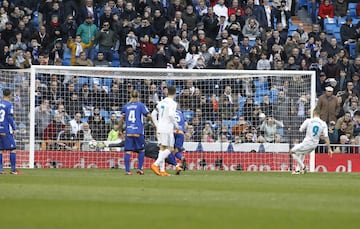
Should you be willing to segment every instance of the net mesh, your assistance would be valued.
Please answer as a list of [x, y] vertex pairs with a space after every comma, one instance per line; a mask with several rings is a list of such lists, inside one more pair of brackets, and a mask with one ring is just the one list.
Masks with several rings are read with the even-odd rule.
[[[122, 106], [128, 102], [131, 90], [138, 90], [141, 96], [141, 100], [151, 111], [158, 101], [166, 97], [168, 86], [173, 85], [178, 89], [176, 99], [188, 123], [184, 146], [188, 169], [205, 169], [285, 171], [289, 169], [291, 161], [286, 153], [291, 145], [303, 139], [298, 130], [303, 120], [309, 116], [309, 111], [314, 101], [312, 90], [312, 76], [310, 72], [239, 71], [148, 69], [61, 67], [44, 66], [33, 68], [34, 96], [34, 107], [30, 109], [29, 72], [4, 72], [6, 84], [19, 92], [21, 100], [15, 112], [17, 122], [25, 126], [25, 134], [29, 133], [29, 111], [33, 109], [35, 125], [34, 136], [34, 159], [35, 167], [123, 167], [123, 155], [122, 148], [114, 147], [97, 147], [99, 142], [111, 140], [110, 132], [116, 133], [117, 124]], [[145, 120], [145, 136], [147, 141], [156, 141], [155, 131], [149, 120]], [[20, 149], [26, 149], [30, 137], [25, 135], [18, 143]], [[152, 160], [147, 159], [144, 167], [148, 167]], [[136, 155], [133, 155], [132, 164], [136, 165]], [[25, 150], [24, 157], [28, 154]]]

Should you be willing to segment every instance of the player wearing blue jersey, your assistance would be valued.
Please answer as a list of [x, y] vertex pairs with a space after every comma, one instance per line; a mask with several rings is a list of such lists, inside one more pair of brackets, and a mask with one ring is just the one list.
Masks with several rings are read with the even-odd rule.
[[311, 153], [317, 146], [321, 137], [323, 138], [327, 146], [330, 157], [333, 153], [333, 152], [330, 146], [330, 143], [328, 135], [328, 129], [327, 125], [324, 121], [319, 118], [319, 112], [316, 108], [313, 112], [313, 118], [306, 119], [302, 124], [299, 130], [301, 132], [306, 131], [306, 136], [300, 144], [294, 146], [290, 151], [290, 153], [297, 163], [296, 168], [293, 174], [302, 174], [306, 172], [306, 167], [304, 164], [305, 155]]
[[171, 164], [176, 166], [176, 174], [179, 175], [182, 170], [181, 164], [180, 164], [176, 162], [176, 158], [182, 161], [182, 163], [185, 159], [182, 153], [184, 150], [183, 146], [184, 142], [184, 135], [186, 131], [185, 127], [186, 123], [185, 118], [183, 114], [180, 110], [176, 110], [176, 113], [175, 118], [178, 124], [179, 128], [178, 130], [174, 130], [174, 140], [175, 138], [174, 150], [170, 155], [169, 153], [168, 159]]
[[130, 168], [130, 152], [138, 152], [138, 169], [137, 174], [142, 175], [144, 174], [143, 169], [144, 158], [145, 154], [144, 152], [145, 144], [144, 129], [144, 125], [143, 121], [145, 117], [152, 118], [147, 108], [144, 104], [139, 101], [139, 92], [135, 90], [131, 92], [131, 98], [129, 102], [123, 107], [121, 112], [122, 116], [119, 125], [122, 128], [124, 121], [126, 126], [125, 131], [125, 143], [124, 147], [125, 153], [124, 159], [125, 165], [126, 175], [132, 175]]
[[0, 174], [5, 174], [5, 170], [4, 172], [3, 167], [2, 151], [10, 151], [10, 156], [11, 174], [20, 174], [16, 169], [16, 153], [13, 151], [16, 149], [16, 145], [14, 137], [16, 133], [16, 125], [13, 119], [13, 106], [11, 102], [11, 90], [7, 88], [3, 90], [3, 97], [0, 103]]

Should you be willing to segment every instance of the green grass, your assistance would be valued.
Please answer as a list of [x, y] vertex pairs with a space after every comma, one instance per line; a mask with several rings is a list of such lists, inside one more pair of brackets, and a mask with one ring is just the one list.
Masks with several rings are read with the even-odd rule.
[[123, 170], [78, 170], [56, 169], [41, 169], [37, 170], [22, 170], [23, 175], [0, 175], [0, 228], [42, 229], [119, 228], [281, 228], [360, 228], [360, 174], [319, 173], [296, 176], [284, 173], [218, 172], [185, 172], [180, 176], [158, 177], [147, 171], [145, 176], [125, 176]]

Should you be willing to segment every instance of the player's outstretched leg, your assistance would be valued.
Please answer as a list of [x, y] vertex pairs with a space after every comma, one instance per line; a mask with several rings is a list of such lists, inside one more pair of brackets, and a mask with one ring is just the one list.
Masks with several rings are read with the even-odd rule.
[[130, 152], [125, 152], [124, 158], [125, 168], [126, 175], [132, 175], [131, 171], [130, 170]]
[[138, 169], [137, 174], [142, 175], [144, 175], [143, 169], [143, 165], [144, 161], [145, 153], [144, 151], [140, 151], [139, 153], [138, 151]]
[[170, 176], [170, 174], [166, 173], [165, 168], [165, 160], [171, 153], [169, 149], [165, 149], [165, 150], [159, 153], [159, 158], [161, 158], [159, 166], [160, 166], [160, 176]]
[[3, 165], [2, 152], [0, 152], [0, 176], [2, 174], [6, 174], [6, 173], [3, 169]]
[[15, 152], [11, 152], [10, 155], [10, 160], [11, 170], [10, 174], [14, 174], [15, 175], [19, 174], [19, 172], [16, 168], [16, 154]]

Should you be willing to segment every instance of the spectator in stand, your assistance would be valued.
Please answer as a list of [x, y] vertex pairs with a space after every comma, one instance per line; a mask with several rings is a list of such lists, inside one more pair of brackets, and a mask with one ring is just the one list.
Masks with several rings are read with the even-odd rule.
[[83, 2], [85, 3], [81, 5], [78, 11], [77, 19], [77, 23], [79, 24], [84, 22], [86, 19], [91, 17], [92, 21], [97, 22], [98, 22], [99, 18], [97, 13], [99, 9], [96, 7], [93, 0], [86, 0]]
[[206, 35], [207, 38], [214, 42], [218, 33], [219, 29], [220, 18], [215, 14], [212, 7], [208, 7], [208, 11], [206, 15], [202, 17], [202, 21], [204, 24], [204, 31]]
[[328, 54], [335, 57], [340, 51], [341, 49], [341, 47], [339, 46], [335, 37], [333, 37], [330, 39], [330, 43], [328, 47], [326, 47]]
[[274, 17], [278, 23], [279, 21], [283, 26], [283, 28], [288, 29], [289, 27], [289, 19], [291, 19], [291, 13], [290, 9], [286, 6], [286, 0], [282, 0], [280, 5], [277, 9], [275, 6], [274, 11]]
[[261, 124], [260, 129], [263, 133], [263, 137], [265, 138], [266, 142], [273, 143], [275, 140], [275, 136], [278, 132], [279, 134], [279, 129], [284, 127], [283, 123], [274, 119], [273, 117], [267, 117], [265, 121]]
[[[70, 36], [67, 42], [67, 46], [71, 51], [71, 58], [70, 65], [74, 66], [76, 62], [76, 59], [80, 57], [81, 52], [84, 52], [87, 48], [91, 48], [93, 44], [93, 41], [94, 37], [92, 40], [89, 44], [85, 44], [82, 40], [80, 35], [77, 35], [74, 41]], [[85, 52], [85, 57], [87, 57], [86, 53]]]
[[359, 136], [360, 132], [360, 111], [358, 110], [354, 112], [353, 117], [353, 125], [354, 127], [353, 136]]
[[252, 61], [249, 56], [250, 55], [245, 55], [242, 63], [244, 67], [244, 70], [256, 70], [257, 64], [257, 63]]
[[225, 61], [221, 56], [220, 52], [215, 52], [214, 54], [209, 61], [207, 65], [207, 68], [212, 69], [225, 69], [226, 66]]
[[[58, 135], [65, 127], [61, 120], [61, 116], [59, 115], [55, 115], [54, 118], [48, 125], [44, 130], [43, 136], [43, 140], [57, 140]], [[52, 146], [54, 146], [53, 144]]]
[[78, 133], [77, 139], [80, 141], [81, 149], [83, 151], [88, 151], [90, 150], [89, 146], [89, 142], [93, 140], [97, 140], [92, 136], [92, 131], [90, 128], [90, 127], [89, 123], [85, 122], [82, 123], [82, 128]]
[[[93, 46], [93, 42], [98, 30], [97, 26], [93, 23], [93, 16], [89, 15], [88, 15], [81, 25], [80, 24], [77, 30], [76, 35], [76, 36], [80, 36], [80, 40], [79, 41], [77, 37], [75, 40], [77, 43], [83, 42], [83, 49], [88, 49], [86, 50], [87, 56], [91, 59], [95, 58], [94, 57], [95, 49]], [[74, 52], [73, 48], [71, 52]], [[78, 52], [75, 53], [78, 54]]]
[[65, 108], [63, 104], [60, 104], [58, 105], [56, 110], [53, 111], [54, 115], [58, 115], [58, 113], [61, 117], [62, 123], [64, 124], [68, 123], [71, 119], [71, 118], [67, 113], [65, 110]]
[[334, 16], [337, 17], [343, 17], [347, 16], [348, 12], [348, 1], [344, 0], [334, 0]]
[[338, 131], [335, 127], [336, 123], [335, 121], [331, 121], [329, 124], [328, 128], [328, 132], [329, 138], [331, 144], [337, 144], [339, 143], [338, 139], [339, 141]]
[[113, 58], [114, 51], [118, 49], [118, 47], [116, 47], [118, 41], [118, 37], [116, 33], [110, 28], [110, 22], [105, 21], [102, 25], [102, 28], [96, 33], [95, 40], [98, 43], [99, 47], [99, 51], [103, 53], [107, 61], [112, 62]]
[[122, 93], [124, 92], [122, 87], [121, 91], [120, 88], [119, 84], [115, 83], [114, 82], [111, 86], [111, 90], [108, 94], [106, 105], [107, 103], [107, 109], [109, 112], [113, 112], [120, 111], [120, 107], [122, 106], [121, 99], [123, 97]]
[[63, 59], [64, 52], [64, 48], [63, 43], [59, 40], [60, 41], [56, 41], [51, 49], [49, 53], [49, 58], [51, 62], [55, 63], [55, 60], [59, 59]]
[[329, 54], [327, 59], [328, 59], [327, 63], [324, 65], [323, 66], [323, 71], [326, 75], [329, 78], [333, 78], [337, 77], [340, 73], [340, 69], [338, 64], [335, 61], [334, 56], [333, 56]]
[[49, 101], [45, 99], [44, 98], [41, 102], [41, 104], [35, 108], [35, 137], [38, 141], [39, 140], [43, 138], [44, 131], [45, 129], [49, 124], [52, 120], [51, 109], [49, 105]]
[[91, 119], [88, 120], [88, 123], [90, 127], [92, 135], [93, 138], [98, 141], [103, 141], [107, 139], [107, 136], [108, 132], [106, 132], [106, 123], [103, 117], [98, 114], [94, 114]]
[[353, 134], [354, 128], [352, 120], [352, 117], [350, 112], [345, 112], [344, 116], [340, 117], [336, 122], [335, 128], [339, 131], [339, 135], [345, 134], [348, 138], [352, 138]]
[[349, 74], [350, 78], [354, 73], [360, 73], [360, 56], [356, 57], [352, 64], [350, 66], [349, 70]]
[[227, 62], [226, 69], [235, 70], [243, 70], [244, 68], [241, 62], [240, 58], [241, 57], [237, 55], [233, 55], [231, 60]]
[[10, 44], [10, 41], [15, 38], [15, 31], [13, 26], [13, 22], [9, 21], [6, 21], [5, 24], [5, 29], [1, 30], [1, 37], [3, 41], [4, 41], [7, 46], [11, 45]]
[[87, 58], [86, 53], [87, 52], [84, 51], [80, 52], [80, 53], [78, 58], [76, 58], [74, 66], [86, 66], [93, 67], [94, 65], [91, 59]]
[[350, 151], [350, 147], [346, 145], [349, 145], [349, 138], [345, 135], [338, 135], [340, 136], [339, 139], [339, 144], [341, 145], [334, 148], [334, 153], [349, 153]]
[[300, 36], [300, 40], [302, 40], [306, 42], [307, 40], [308, 42], [309, 37], [307, 32], [304, 30], [304, 26], [303, 23], [299, 23], [297, 28], [296, 31], [297, 32], [298, 32]]
[[347, 81], [346, 85], [346, 89], [342, 92], [345, 92], [340, 96], [342, 97], [342, 101], [346, 101], [347, 99], [358, 98], [360, 97], [360, 95], [359, 91], [355, 90], [354, 87], [354, 83], [351, 81]]
[[84, 83], [83, 85], [82, 83], [81, 89], [79, 92], [79, 101], [82, 107], [83, 111], [83, 113], [86, 117], [90, 116], [94, 106], [94, 102], [95, 98], [93, 96], [92, 92], [89, 87], [89, 85], [88, 83]]
[[222, 119], [226, 120], [230, 120], [235, 116], [237, 111], [238, 111], [238, 105], [239, 107], [237, 95], [232, 94], [232, 89], [230, 85], [226, 85], [224, 89], [224, 93], [220, 96], [219, 101], [219, 112], [221, 116]]
[[334, 18], [334, 7], [330, 0], [323, 0], [319, 7], [318, 17], [320, 26], [321, 26], [321, 29], [324, 30], [324, 20], [330, 18]]
[[328, 86], [325, 89], [325, 94], [321, 95], [318, 99], [317, 105], [316, 107], [320, 112], [320, 118], [324, 121], [328, 123], [331, 121], [336, 121], [340, 110], [340, 105], [337, 98], [333, 93], [334, 89], [332, 87]]
[[93, 61], [93, 65], [97, 67], [110, 67], [111, 65], [111, 63], [107, 60], [105, 59], [104, 54], [103, 52], [99, 51], [97, 54], [97, 58]]
[[145, 34], [144, 36], [140, 38], [140, 54], [141, 56], [145, 56], [149, 58], [151, 58], [151, 57], [157, 50], [156, 51], [156, 46], [154, 44], [150, 39], [149, 35]]
[[75, 19], [74, 20], [74, 16], [70, 15], [66, 17], [66, 19], [60, 26], [60, 28], [62, 36], [62, 41], [65, 43], [69, 37], [76, 37], [76, 33], [78, 28], [78, 26]]
[[340, 30], [341, 40], [342, 44], [346, 47], [351, 43], [356, 42], [357, 36], [356, 28], [355, 27], [352, 23], [352, 18], [349, 16], [348, 16], [345, 23], [341, 25]]
[[71, 132], [71, 127], [70, 123], [66, 123], [65, 125], [64, 123], [64, 129], [61, 131], [59, 133], [57, 137], [57, 150], [64, 151], [74, 151], [79, 150], [76, 145], [75, 143], [76, 143], [75, 141], [77, 138], [75, 134]]
[[75, 135], [76, 137], [78, 133], [82, 128], [82, 123], [81, 119], [82, 117], [81, 113], [76, 113], [73, 119], [69, 121], [69, 123], [71, 126], [71, 133]]
[[231, 127], [231, 133], [233, 137], [241, 137], [239, 138], [243, 141], [244, 140], [246, 135], [248, 132], [250, 124], [247, 120], [244, 119], [244, 116], [240, 116], [238, 119], [238, 121], [235, 125]]
[[82, 113], [83, 111], [82, 106], [79, 100], [79, 95], [77, 93], [73, 93], [69, 96], [71, 96], [69, 100], [67, 100], [64, 102], [65, 108], [70, 116], [74, 116], [77, 113]]
[[258, 21], [254, 18], [248, 18], [246, 21], [244, 26], [242, 30], [242, 33], [244, 37], [248, 37], [251, 40], [255, 40], [256, 37], [260, 35], [260, 30]]
[[258, 60], [257, 65], [257, 70], [270, 70], [271, 68], [270, 62], [268, 58], [267, 60], [267, 55], [265, 51], [261, 53], [261, 58], [262, 59]]

